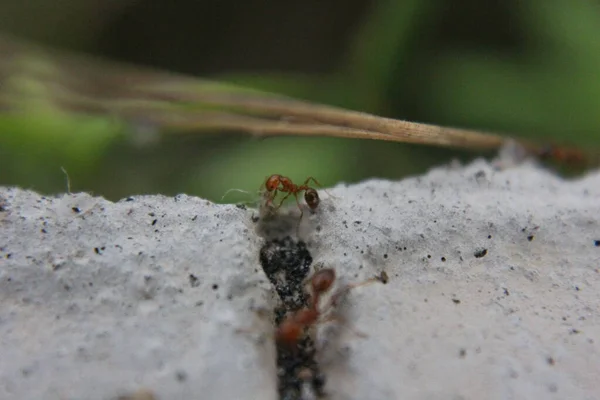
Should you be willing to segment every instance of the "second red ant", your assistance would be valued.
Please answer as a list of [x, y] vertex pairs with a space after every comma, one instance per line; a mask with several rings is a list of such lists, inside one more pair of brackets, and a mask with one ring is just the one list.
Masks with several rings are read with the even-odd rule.
[[307, 328], [322, 323], [328, 322], [337, 319], [333, 316], [323, 317], [329, 310], [336, 306], [341, 296], [354, 288], [376, 282], [387, 283], [387, 275], [384, 271], [380, 276], [372, 278], [360, 283], [346, 285], [333, 294], [326, 306], [321, 309], [319, 307], [320, 298], [331, 288], [336, 278], [335, 270], [330, 268], [326, 268], [315, 272], [310, 280], [310, 285], [311, 291], [308, 306], [289, 315], [280, 323], [276, 331], [275, 338], [279, 344], [287, 346], [291, 348], [295, 348]]

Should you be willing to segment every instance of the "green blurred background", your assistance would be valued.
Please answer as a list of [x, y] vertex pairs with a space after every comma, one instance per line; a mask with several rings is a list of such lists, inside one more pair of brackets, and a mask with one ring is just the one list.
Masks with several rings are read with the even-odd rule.
[[[0, 33], [14, 34], [40, 44], [97, 55], [107, 59], [137, 64], [287, 94], [303, 99], [408, 120], [489, 131], [587, 147], [597, 146], [600, 135], [600, 2], [588, 0], [342, 0], [321, 1], [197, 0], [3, 0], [0, 4]], [[268, 174], [279, 173], [300, 181], [311, 174], [326, 185], [378, 177], [397, 179], [458, 157], [467, 161], [473, 154], [423, 146], [323, 138], [271, 138], [261, 140], [243, 135], [162, 135], [151, 125], [125, 123], [108, 116], [92, 117], [58, 113], [41, 96], [18, 100], [22, 113], [0, 114], [0, 185], [18, 185], [47, 193], [66, 191], [63, 166], [69, 174], [73, 191], [88, 191], [114, 200], [133, 194], [161, 193], [169, 195], [185, 192], [218, 201], [230, 187], [255, 192]], [[13, 72], [8, 63], [0, 63], [0, 85]], [[233, 193], [225, 202], [239, 201], [249, 197]]]

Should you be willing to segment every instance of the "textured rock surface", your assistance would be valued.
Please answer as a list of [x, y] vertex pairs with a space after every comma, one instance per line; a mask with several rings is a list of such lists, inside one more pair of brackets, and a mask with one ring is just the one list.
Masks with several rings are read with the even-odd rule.
[[[577, 181], [566, 181], [529, 164], [496, 172], [487, 162], [477, 161], [466, 167], [439, 168], [421, 177], [397, 182], [374, 180], [351, 186], [339, 185], [324, 195], [317, 214], [306, 213], [299, 232], [316, 263], [335, 267], [341, 282], [357, 282], [385, 271], [391, 279], [387, 285], [377, 284], [354, 289], [338, 311], [344, 320], [319, 326], [317, 358], [326, 379], [325, 390], [332, 399], [527, 399], [548, 398], [599, 399], [600, 384], [600, 175], [597, 171]], [[106, 399], [141, 388], [152, 390], [158, 399], [277, 399], [275, 355], [269, 319], [257, 317], [256, 308], [272, 309], [278, 302], [258, 261], [264, 234], [273, 237], [295, 232], [295, 219], [281, 212], [277, 229], [256, 229], [252, 210], [212, 204], [192, 197], [143, 196], [115, 203], [81, 194], [43, 198], [33, 192], [3, 188], [0, 192], [5, 204], [0, 222], [0, 399]]]
[[149, 389], [160, 399], [276, 398], [276, 380], [273, 345], [268, 342], [252, 346], [252, 334], [240, 334], [235, 330], [249, 328], [259, 331], [269, 329], [253, 316], [252, 308], [265, 306], [270, 300], [270, 285], [261, 270], [256, 254], [259, 238], [255, 236], [245, 211], [234, 206], [218, 206], [203, 200], [184, 196], [169, 198], [160, 196], [135, 197], [115, 203], [81, 194], [47, 198], [16, 189], [1, 189], [7, 208], [0, 216], [0, 399], [108, 399], [141, 389]]
[[309, 246], [316, 261], [339, 264], [348, 278], [373, 274], [383, 269], [390, 275], [390, 284], [361, 288], [350, 296], [349, 319], [354, 327], [370, 335], [362, 340], [343, 328], [333, 341], [323, 346], [321, 365], [336, 399], [396, 398], [415, 399], [535, 399], [546, 398], [599, 399], [600, 388], [600, 246], [600, 175], [596, 173], [576, 182], [566, 182], [543, 171], [524, 166], [495, 173], [486, 163], [478, 162], [464, 169], [434, 171], [424, 177], [406, 180], [400, 184], [388, 182], [371, 182], [335, 190], [334, 195], [351, 202], [346, 206], [338, 205], [335, 213], [325, 213], [319, 223], [321, 230], [310, 237]]

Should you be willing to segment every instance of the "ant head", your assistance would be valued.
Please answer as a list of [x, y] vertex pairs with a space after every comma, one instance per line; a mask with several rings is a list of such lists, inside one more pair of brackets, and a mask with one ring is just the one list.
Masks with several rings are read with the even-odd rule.
[[320, 202], [319, 196], [317, 191], [314, 189], [310, 188], [305, 191], [304, 196], [305, 201], [308, 206], [313, 210], [315, 210], [318, 206]]
[[314, 273], [313, 277], [311, 279], [311, 284], [312, 288], [315, 293], [323, 293], [327, 291], [332, 285], [336, 277], [335, 270], [331, 268], [326, 268]]
[[267, 191], [273, 191], [277, 189], [280, 183], [282, 177], [278, 174], [274, 174], [267, 178], [265, 185]]

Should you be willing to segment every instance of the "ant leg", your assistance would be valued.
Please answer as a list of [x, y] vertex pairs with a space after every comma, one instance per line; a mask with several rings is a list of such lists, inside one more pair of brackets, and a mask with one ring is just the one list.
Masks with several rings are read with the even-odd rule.
[[[317, 186], [322, 187], [323, 185], [318, 182], [314, 177], [308, 177], [305, 181], [303, 186], [306, 186], [311, 181], [313, 181]], [[337, 198], [337, 197], [333, 195], [328, 191], [324, 189], [323, 189], [330, 197], [338, 199]]]
[[326, 317], [320, 319], [315, 323], [318, 324], [324, 324], [330, 322], [345, 322], [345, 319], [342, 318], [338, 315], [330, 315]]
[[349, 292], [349, 291], [358, 287], [369, 285], [376, 282], [383, 282], [381, 277], [377, 276], [379, 277], [374, 277], [359, 283], [349, 284], [343, 287], [331, 296], [330, 300], [323, 310], [327, 310], [336, 307], [340, 298]]
[[300, 237], [299, 236], [300, 230], [300, 226], [303, 216], [303, 214], [304, 212], [298, 199], [297, 193], [295, 193], [295, 196], [297, 205], [301, 212], [298, 220], [296, 232], [296, 236]]
[[297, 193], [294, 193], [297, 205], [301, 212], [299, 220], [301, 220], [303, 215], [303, 210], [300, 203], [298, 199], [298, 197]]
[[288, 192], [282, 199], [277, 207], [275, 207], [275, 210], [277, 210], [282, 206], [284, 202], [292, 193], [293, 192]]
[[[234, 333], [246, 336], [252, 336], [256, 343], [260, 344], [264, 342], [268, 336], [268, 334], [255, 326], [247, 327], [238, 327], [234, 329]], [[261, 307], [256, 308], [252, 305], [252, 310], [259, 319], [262, 320], [271, 319], [272, 315], [270, 311], [267, 308]]]
[[313, 177], [308, 177], [304, 182], [304, 186], [305, 186], [312, 180], [317, 186], [322, 187], [322, 185]]
[[251, 328], [236, 328], [233, 332], [237, 335], [242, 335], [249, 338], [254, 342], [259, 345], [265, 343], [265, 342], [269, 336], [266, 332], [261, 331], [257, 329]]
[[349, 325], [347, 320], [345, 318], [341, 317], [338, 315], [330, 315], [316, 322], [318, 323], [315, 324], [324, 324], [330, 322], [337, 322], [346, 329], [358, 337], [362, 338], [366, 338], [369, 336], [368, 335], [353, 328]]
[[278, 193], [278, 190], [276, 189], [272, 192], [266, 192], [266, 197], [268, 198], [265, 204], [265, 206], [269, 206], [272, 205], [273, 202]]

